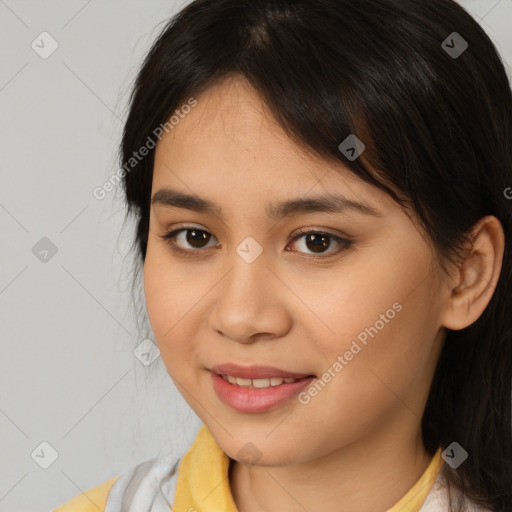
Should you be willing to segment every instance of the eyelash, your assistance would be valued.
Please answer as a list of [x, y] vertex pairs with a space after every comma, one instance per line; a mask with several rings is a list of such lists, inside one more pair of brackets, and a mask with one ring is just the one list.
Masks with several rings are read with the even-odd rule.
[[[354, 242], [354, 240], [349, 237], [343, 238], [336, 235], [318, 230], [313, 230], [303, 229], [293, 236], [290, 242], [294, 242], [305, 235], [314, 234], [325, 235], [335, 240], [341, 247], [336, 250], [325, 253], [327, 255], [319, 255], [309, 254], [307, 255], [314, 259], [324, 259], [340, 253], [351, 247]], [[162, 235], [157, 235], [168, 243], [172, 251], [186, 257], [193, 257], [198, 256], [194, 253], [204, 252], [202, 249], [196, 249], [188, 250], [177, 247], [174, 242], [174, 238], [183, 231], [192, 231], [194, 230], [211, 234], [207, 231], [193, 226], [189, 226], [169, 231]]]

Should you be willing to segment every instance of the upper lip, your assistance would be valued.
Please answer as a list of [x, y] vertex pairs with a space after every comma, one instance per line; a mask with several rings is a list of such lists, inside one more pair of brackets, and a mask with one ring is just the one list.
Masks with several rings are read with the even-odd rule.
[[227, 375], [240, 378], [250, 379], [279, 377], [284, 378], [293, 378], [298, 379], [310, 376], [313, 374], [292, 372], [269, 366], [256, 365], [246, 366], [242, 366], [232, 363], [227, 363], [214, 366], [209, 370], [219, 375]]

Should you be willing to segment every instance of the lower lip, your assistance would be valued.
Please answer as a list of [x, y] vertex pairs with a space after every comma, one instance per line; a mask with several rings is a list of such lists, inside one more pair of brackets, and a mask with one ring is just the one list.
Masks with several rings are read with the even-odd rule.
[[251, 413], [264, 412], [274, 408], [289, 400], [299, 393], [311, 383], [315, 377], [306, 377], [295, 382], [267, 388], [263, 389], [241, 387], [230, 383], [222, 377], [212, 372], [210, 372], [214, 388], [221, 401], [238, 411]]

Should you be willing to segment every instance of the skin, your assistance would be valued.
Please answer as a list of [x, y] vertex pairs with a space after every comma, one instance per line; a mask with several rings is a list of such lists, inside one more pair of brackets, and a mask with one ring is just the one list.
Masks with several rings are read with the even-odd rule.
[[[431, 461], [421, 441], [420, 421], [447, 328], [460, 329], [476, 321], [492, 297], [500, 273], [505, 236], [496, 217], [484, 217], [474, 229], [474, 244], [465, 261], [455, 266], [447, 277], [435, 262], [432, 249], [414, 220], [387, 195], [349, 173], [341, 164], [327, 164], [287, 137], [257, 94], [241, 78], [223, 81], [197, 97], [198, 105], [157, 143], [151, 196], [165, 186], [206, 198], [220, 205], [225, 218], [181, 208], [153, 205], [144, 271], [144, 288], [148, 314], [165, 367], [190, 406], [203, 421], [226, 454], [233, 459], [229, 476], [232, 495], [240, 512], [317, 510], [375, 512], [390, 509], [415, 483]], [[347, 350], [359, 333], [376, 322], [397, 301], [403, 307], [307, 405], [294, 398], [270, 412], [241, 414], [220, 401], [213, 388], [208, 368], [221, 363], [272, 365], [282, 369], [321, 376]], [[354, 200], [364, 200], [382, 213], [380, 219], [355, 212], [334, 213], [313, 212], [276, 221], [265, 216], [266, 203], [336, 191]], [[302, 227], [354, 239], [353, 245], [345, 249], [333, 240], [325, 252], [315, 253], [305, 235], [293, 242], [293, 235]], [[187, 244], [186, 231], [173, 240], [177, 246], [195, 253], [189, 259], [172, 251], [170, 242], [159, 237], [185, 223], [212, 235], [202, 246]], [[261, 245], [263, 252], [250, 265], [237, 254], [236, 247], [249, 235]], [[262, 453], [255, 465], [240, 464], [236, 454], [250, 441]]]

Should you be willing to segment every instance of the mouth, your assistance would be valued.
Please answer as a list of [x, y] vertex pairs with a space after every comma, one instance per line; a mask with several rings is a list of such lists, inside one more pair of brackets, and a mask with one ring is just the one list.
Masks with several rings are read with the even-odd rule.
[[[254, 380], [275, 379], [279, 378], [291, 382], [289, 379], [298, 380], [308, 377], [315, 377], [315, 375], [308, 373], [302, 373], [290, 371], [267, 365], [260, 365], [242, 366], [232, 363], [224, 363], [226, 364], [216, 365], [211, 368], [210, 371], [220, 376], [230, 377], [231, 379], [248, 380]], [[249, 385], [249, 383], [245, 383], [245, 385]], [[244, 385], [243, 382], [239, 385]]]
[[268, 366], [241, 367], [233, 364], [227, 364], [213, 367], [209, 370], [212, 380], [213, 387], [221, 401], [240, 412], [251, 413], [264, 412], [277, 407], [287, 402], [310, 384], [317, 377], [311, 374], [292, 372]]
[[[263, 378], [256, 378], [252, 379], [248, 378], [241, 378], [230, 375], [222, 374], [216, 374], [223, 378], [231, 384], [241, 387], [245, 388], [254, 389], [266, 389], [273, 387], [279, 386], [283, 384], [290, 384], [298, 381], [303, 379], [288, 378], [279, 377]], [[309, 378], [307, 376], [303, 378]]]

